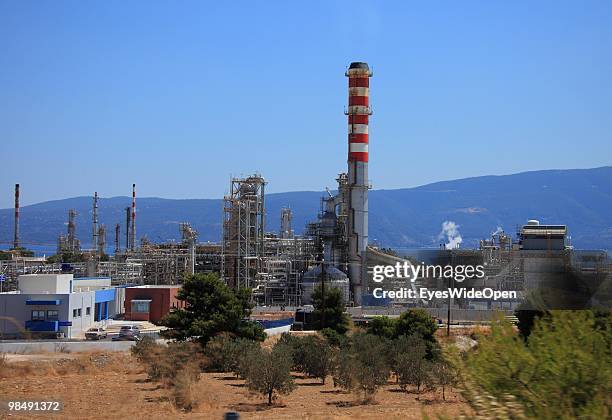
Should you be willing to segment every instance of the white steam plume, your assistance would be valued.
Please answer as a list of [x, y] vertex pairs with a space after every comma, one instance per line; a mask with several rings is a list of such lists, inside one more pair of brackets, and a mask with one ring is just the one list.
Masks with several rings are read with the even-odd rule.
[[458, 230], [459, 226], [455, 222], [451, 221], [446, 221], [442, 223], [442, 229], [438, 237], [439, 240], [445, 238], [447, 242], [445, 245], [447, 249], [454, 249], [459, 247], [462, 242], [462, 238]]

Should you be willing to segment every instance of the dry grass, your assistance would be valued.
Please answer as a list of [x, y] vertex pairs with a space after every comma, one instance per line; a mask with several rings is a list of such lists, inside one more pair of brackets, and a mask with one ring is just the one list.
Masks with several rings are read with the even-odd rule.
[[353, 395], [334, 388], [330, 377], [325, 386], [318, 381], [295, 373], [298, 387], [292, 394], [280, 397], [273, 406], [268, 407], [267, 402], [259, 395], [251, 393], [244, 385], [244, 381], [236, 378], [233, 374], [202, 373], [198, 382], [176, 374], [175, 386], [169, 388], [160, 383], [150, 381], [141, 365], [127, 353], [73, 353], [64, 358], [52, 360], [9, 363], [11, 374], [0, 378], [0, 395], [5, 399], [41, 399], [61, 401], [64, 405], [64, 410], [58, 418], [124, 418], [129, 407], [129, 417], [138, 419], [193, 418], [209, 419], [222, 418], [224, 413], [230, 411], [239, 411], [243, 419], [256, 418], [293, 419], [389, 419], [422, 418], [423, 414], [431, 418], [455, 418], [469, 408], [454, 391], [447, 392], [447, 401], [442, 400], [441, 392], [425, 392], [418, 395], [412, 391], [402, 392], [396, 384], [389, 382], [376, 393], [374, 404], [363, 405]]
[[118, 353], [92, 352], [85, 352], [83, 353], [73, 354], [58, 358], [23, 361], [8, 363], [5, 357], [0, 357], [0, 378], [11, 378], [35, 376], [35, 377], [58, 376], [92, 374], [102, 371], [109, 371], [125, 373], [134, 371], [134, 367], [131, 360], [127, 363], [126, 354]]

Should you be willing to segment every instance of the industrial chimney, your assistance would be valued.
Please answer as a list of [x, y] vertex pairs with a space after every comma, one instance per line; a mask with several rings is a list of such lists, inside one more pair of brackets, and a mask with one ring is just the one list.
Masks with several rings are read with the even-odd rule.
[[130, 236], [131, 216], [130, 207], [126, 207], [125, 209], [126, 215], [126, 252], [132, 249], [131, 245], [130, 244]]
[[132, 199], [132, 203], [131, 226], [131, 249], [133, 252], [136, 245], [136, 197], [135, 184], [133, 184]]
[[120, 225], [118, 222], [115, 227], [115, 248], [114, 253], [117, 254], [120, 252]]
[[19, 202], [20, 192], [20, 184], [15, 184], [15, 189], [14, 220], [14, 237], [13, 248], [16, 249], [20, 247], [19, 228], [20, 206]]
[[361, 62], [352, 62], [345, 74], [348, 78], [349, 100], [347, 111], [348, 119], [348, 198], [349, 204], [348, 213], [349, 277], [351, 284], [355, 303], [360, 305], [363, 293], [367, 292], [367, 277], [366, 250], [368, 243], [368, 191], [369, 187], [368, 174], [369, 117], [372, 113], [369, 103], [369, 78], [373, 75], [367, 63]]
[[[99, 235], [98, 226], [98, 195], [96, 191], [94, 194], [93, 201], [92, 224], [92, 247], [94, 254], [99, 251], [98, 246], [98, 233]], [[100, 250], [102, 254], [104, 250]]]

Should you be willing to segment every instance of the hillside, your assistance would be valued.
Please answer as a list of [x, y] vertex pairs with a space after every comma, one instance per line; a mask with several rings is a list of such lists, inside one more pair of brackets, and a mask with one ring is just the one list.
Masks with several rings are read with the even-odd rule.
[[[440, 182], [413, 188], [390, 190], [372, 190], [370, 196], [370, 242], [375, 241], [384, 246], [413, 248], [438, 245], [442, 222], [449, 220], [458, 224], [464, 247], [475, 247], [479, 239], [487, 237], [500, 226], [513, 234], [517, 226], [534, 217], [545, 223], [563, 223], [569, 226], [572, 242], [578, 248], [612, 248], [612, 166], [592, 169], [535, 171], [503, 176], [486, 176]], [[189, 222], [200, 232], [200, 241], [216, 241], [220, 239], [222, 214], [222, 200], [210, 199], [181, 199], [138, 198], [137, 236], [145, 235], [154, 242], [179, 239], [178, 223], [185, 221]], [[91, 240], [91, 197], [76, 197], [22, 207], [21, 237], [25, 244], [54, 245], [59, 234], [65, 232], [68, 208], [77, 209], [77, 233], [85, 247]], [[266, 195], [267, 230], [278, 231], [280, 208], [290, 206], [294, 213], [294, 229], [300, 233], [307, 222], [315, 219], [323, 192], [290, 192]], [[100, 198], [99, 205], [99, 218], [107, 227], [107, 243], [114, 241], [114, 224], [121, 223], [123, 240], [125, 220], [125, 207], [130, 205], [130, 197]], [[0, 214], [0, 241], [6, 246], [12, 240], [13, 209], [1, 209]]]

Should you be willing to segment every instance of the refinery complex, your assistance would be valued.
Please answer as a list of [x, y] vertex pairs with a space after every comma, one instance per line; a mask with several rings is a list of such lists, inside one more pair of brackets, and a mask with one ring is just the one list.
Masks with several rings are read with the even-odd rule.
[[[418, 306], [427, 308], [436, 316], [444, 318], [452, 303], [404, 297], [379, 299], [373, 292], [378, 285], [372, 279], [373, 267], [383, 265], [418, 264], [427, 259], [432, 263], [457, 265], [466, 262], [485, 267], [485, 276], [470, 283], [471, 287], [513, 291], [525, 294], [527, 290], [558, 283], [559, 278], [567, 279], [587, 289], [578, 305], [584, 305], [586, 300], [598, 299], [596, 292], [599, 284], [610, 275], [610, 263], [606, 252], [573, 250], [568, 244], [567, 226], [561, 225], [544, 225], [535, 220], [528, 221], [513, 238], [503, 232], [497, 232], [490, 238], [483, 239], [477, 250], [449, 249], [433, 250], [431, 254], [405, 257], [370, 245], [368, 241], [368, 193], [369, 119], [372, 114], [369, 97], [371, 70], [366, 62], [352, 62], [346, 70], [348, 82], [348, 105], [345, 110], [348, 125], [347, 168], [336, 177], [337, 188], [321, 198], [320, 214], [313, 214], [302, 235], [294, 234], [291, 208], [283, 208], [279, 214], [266, 213], [266, 180], [262, 174], [230, 179], [229, 190], [218, 213], [222, 220], [222, 239], [216, 243], [199, 243], [197, 233], [187, 220], [179, 225], [182, 240], [177, 243], [154, 243], [138, 237], [137, 185], [132, 184], [132, 204], [125, 208], [125, 218], [108, 227], [98, 222], [98, 193], [93, 193], [92, 204], [91, 237], [82, 242], [94, 244], [88, 249], [83, 249], [76, 233], [76, 210], [67, 208], [67, 230], [57, 239], [57, 257], [48, 259], [20, 254], [20, 184], [15, 185], [15, 221], [12, 259], [0, 261], [5, 293], [18, 288], [18, 276], [26, 274], [71, 274], [76, 278], [110, 278], [112, 285], [159, 286], [180, 285], [185, 276], [197, 273], [218, 273], [227, 284], [234, 288], [245, 287], [252, 289], [254, 303], [260, 307], [296, 308], [309, 305], [313, 289], [322, 282], [340, 289], [348, 307], [385, 307], [388, 312]], [[490, 319], [492, 310], [515, 310], [517, 302], [511, 300], [494, 302], [484, 299], [455, 299], [452, 305], [459, 319], [470, 321]], [[423, 277], [409, 283], [408, 288], [440, 287], [439, 279]], [[406, 288], [405, 279], [390, 276], [384, 282], [391, 289]], [[280, 218], [280, 231], [272, 233], [266, 229], [266, 219]], [[357, 318], [364, 314], [354, 309], [352, 314]], [[110, 244], [114, 251], [110, 256], [106, 252]]]

